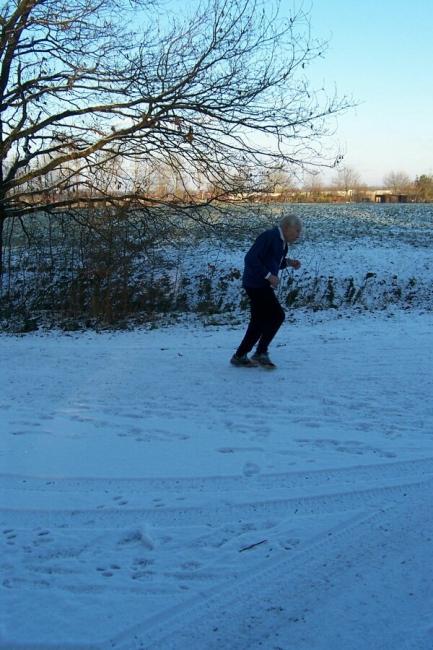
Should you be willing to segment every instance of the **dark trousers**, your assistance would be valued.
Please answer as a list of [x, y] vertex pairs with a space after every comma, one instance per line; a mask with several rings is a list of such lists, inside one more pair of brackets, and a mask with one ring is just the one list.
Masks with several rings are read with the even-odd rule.
[[264, 288], [245, 288], [250, 300], [251, 316], [249, 324], [245, 335], [236, 353], [239, 357], [250, 352], [257, 342], [257, 353], [266, 353], [269, 345], [284, 321], [285, 314], [277, 298], [273, 289], [269, 286]]

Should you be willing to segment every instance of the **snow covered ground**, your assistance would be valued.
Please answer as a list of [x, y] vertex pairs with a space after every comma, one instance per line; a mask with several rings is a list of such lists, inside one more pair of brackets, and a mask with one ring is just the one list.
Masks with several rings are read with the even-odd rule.
[[227, 363], [243, 332], [243, 326], [207, 327], [191, 322], [154, 330], [96, 334], [32, 334], [24, 337], [0, 336], [0, 545], [0, 649], [105, 649], [350, 650], [431, 650], [433, 646], [433, 314], [414, 310], [352, 315], [333, 311], [310, 314], [299, 310], [284, 325], [271, 349], [279, 370], [235, 369]]

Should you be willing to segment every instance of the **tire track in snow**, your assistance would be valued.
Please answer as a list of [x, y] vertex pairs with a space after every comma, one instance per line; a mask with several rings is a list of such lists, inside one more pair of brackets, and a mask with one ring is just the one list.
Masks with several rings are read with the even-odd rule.
[[213, 525], [235, 520], [261, 516], [268, 517], [277, 516], [281, 517], [320, 514], [356, 510], [361, 508], [379, 506], [385, 498], [389, 500], [402, 498], [424, 486], [425, 489], [431, 489], [433, 485], [433, 477], [422, 481], [410, 482], [392, 486], [308, 496], [239, 503], [231, 503], [206, 507], [121, 510], [117, 509], [95, 510], [21, 510], [0, 508], [0, 526], [11, 526], [25, 528], [35, 527], [43, 522], [45, 526], [61, 528], [121, 529], [145, 523], [157, 526], [166, 526], [202, 524], [208, 521]]
[[[121, 650], [183, 650], [188, 647], [216, 650], [229, 647], [234, 650], [242, 650], [247, 647], [262, 648], [278, 647], [267, 642], [277, 628], [283, 626], [286, 637], [278, 640], [292, 644], [292, 638], [287, 638], [287, 629], [301, 634], [298, 623], [304, 615], [309, 616], [309, 623], [317, 610], [321, 612], [328, 596], [339, 589], [356, 566], [365, 566], [360, 558], [379, 561], [385, 545], [391, 543], [391, 553], [398, 556], [407, 550], [406, 536], [401, 535], [402, 528], [413, 537], [431, 508], [431, 493], [424, 491], [425, 485], [419, 484], [406, 501], [368, 515], [358, 514], [349, 521], [323, 533], [302, 549], [282, 559], [278, 557], [263, 564], [251, 575], [234, 583], [214, 588], [179, 607], [169, 609], [106, 642], [105, 646]], [[424, 612], [423, 628], [408, 648], [424, 649], [424, 642], [432, 627], [432, 613]], [[361, 637], [349, 646], [360, 650], [372, 646]], [[413, 612], [402, 600], [399, 613], [408, 618]], [[379, 624], [373, 619], [377, 626], [371, 634], [379, 634]], [[431, 548], [432, 538], [423, 539], [424, 546], [428, 541]], [[311, 647], [308, 642], [301, 646], [306, 650]], [[392, 635], [392, 626], [384, 632]], [[383, 572], [389, 571], [391, 559]], [[387, 602], [382, 604], [382, 610], [387, 610]], [[397, 550], [393, 541], [398, 539]], [[283, 608], [286, 615], [280, 615]], [[335, 617], [341, 617], [337, 610]], [[397, 647], [392, 645], [380, 647]]]
[[[236, 520], [278, 517], [282, 519], [317, 514], [358, 511], [348, 524], [325, 533], [291, 557], [296, 566], [295, 557], [306, 558], [310, 550], [316, 548], [316, 560], [321, 548], [328, 549], [337, 534], [351, 536], [364, 519], [366, 528], [376, 513], [366, 515], [365, 508], [385, 508], [426, 491], [431, 491], [433, 468], [433, 458], [425, 460], [396, 462], [331, 470], [324, 470], [244, 477], [207, 477], [200, 479], [127, 479], [123, 480], [89, 479], [53, 479], [12, 477], [13, 486], [8, 483], [11, 477], [1, 475], [0, 483], [12, 490], [28, 489], [46, 493], [93, 489], [98, 492], [112, 489], [116, 491], [134, 489], [140, 494], [153, 489], [178, 491], [182, 488], [193, 491], [199, 489], [212, 495], [217, 491], [243, 490], [246, 497], [251, 489], [275, 490], [276, 485], [286, 490], [317, 487], [317, 494], [279, 499], [249, 501], [244, 503], [227, 503], [205, 507], [121, 510], [117, 508], [109, 510], [30, 510], [0, 509], [1, 525], [28, 528], [42, 525], [70, 530], [103, 528], [116, 530], [146, 523], [157, 526], [186, 526], [209, 521], [214, 527]], [[139, 648], [168, 650], [176, 632], [170, 632], [170, 643], [164, 641], [164, 630], [158, 627], [160, 621], [167, 621], [182, 629], [183, 620], [200, 619], [202, 607], [206, 607], [204, 616], [221, 608], [220, 589], [225, 589], [224, 593], [240, 593], [239, 599], [245, 599], [251, 586], [246, 585], [242, 593], [238, 591], [238, 585], [231, 580], [228, 587], [216, 587], [202, 596], [203, 606], [192, 599], [179, 610], [168, 610], [149, 622], [150, 635], [141, 636], [141, 627], [112, 638], [121, 650]], [[334, 483], [348, 490], [323, 494], [323, 489], [329, 489]], [[349, 489], [364, 483], [374, 483], [370, 489]], [[43, 650], [66, 649], [66, 644], [55, 644]], [[110, 647], [108, 642], [98, 646], [102, 650]], [[190, 645], [185, 639], [189, 632], [184, 629], [182, 639]], [[137, 645], [134, 636], [145, 645]], [[31, 650], [37, 646], [25, 645]]]
[[0, 490], [41, 491], [77, 492], [98, 492], [110, 489], [114, 491], [128, 490], [129, 493], [140, 493], [160, 490], [177, 492], [181, 490], [196, 491], [226, 491], [247, 488], [255, 485], [261, 489], [274, 489], [277, 485], [282, 488], [304, 487], [307, 483], [311, 485], [319, 485], [332, 482], [369, 482], [373, 480], [392, 479], [399, 480], [404, 477], [433, 475], [433, 458], [391, 462], [369, 465], [356, 465], [348, 468], [324, 469], [309, 471], [295, 471], [272, 474], [259, 474], [249, 477], [240, 476], [185, 478], [129, 478], [125, 479], [101, 478], [62, 478], [16, 475], [12, 474], [0, 474]]

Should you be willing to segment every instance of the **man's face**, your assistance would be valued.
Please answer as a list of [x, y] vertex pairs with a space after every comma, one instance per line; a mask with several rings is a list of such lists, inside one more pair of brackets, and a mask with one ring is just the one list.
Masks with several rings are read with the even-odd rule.
[[292, 243], [297, 240], [300, 236], [302, 230], [300, 226], [296, 225], [287, 225], [282, 228], [283, 235], [287, 243]]

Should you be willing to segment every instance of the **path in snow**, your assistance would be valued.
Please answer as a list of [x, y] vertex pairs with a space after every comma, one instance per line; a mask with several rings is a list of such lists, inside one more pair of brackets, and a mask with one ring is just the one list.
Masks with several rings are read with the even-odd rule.
[[242, 331], [177, 327], [165, 330], [108, 335], [0, 337], [1, 422], [0, 485], [1, 604], [0, 649], [119, 648], [200, 648], [326, 650], [330, 647], [427, 650], [433, 646], [433, 551], [432, 486], [433, 480], [432, 315], [408, 315], [287, 323], [272, 350], [281, 367], [275, 373], [231, 368], [227, 361]]

